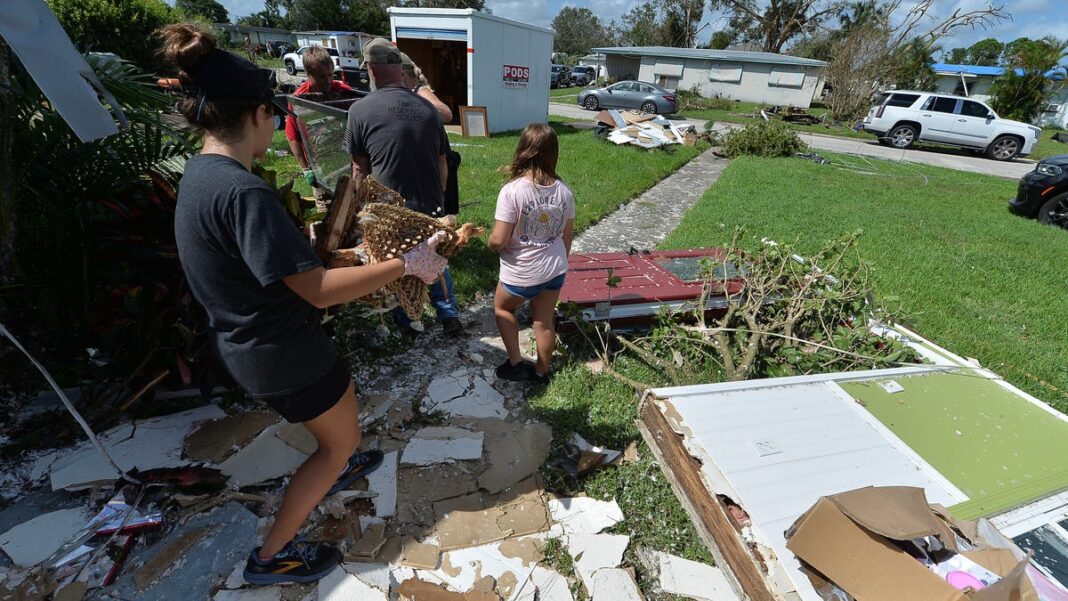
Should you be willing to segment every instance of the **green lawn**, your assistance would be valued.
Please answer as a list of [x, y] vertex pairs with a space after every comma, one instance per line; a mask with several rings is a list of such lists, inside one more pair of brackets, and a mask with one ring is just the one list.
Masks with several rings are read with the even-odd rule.
[[1061, 310], [1068, 280], [1068, 233], [1009, 214], [1005, 204], [1014, 195], [1016, 182], [914, 164], [869, 160], [825, 153], [835, 164], [822, 166], [802, 159], [737, 159], [662, 245], [672, 248], [725, 244], [736, 226], [744, 226], [755, 239], [799, 240], [800, 248], [815, 248], [823, 241], [862, 229], [861, 252], [872, 266], [876, 296], [898, 314], [904, 323], [958, 354], [974, 358], [1017, 385], [1065, 412], [1068, 408], [1068, 314]]
[[1068, 130], [1056, 128], [1048, 127], [1044, 128], [1034, 151], [1030, 158], [1038, 159], [1050, 156], [1068, 154], [1068, 144], [1056, 141], [1051, 138], [1055, 133], [1064, 133], [1068, 134]]
[[[574, 193], [577, 205], [576, 232], [582, 231], [642, 192], [701, 152], [705, 148], [676, 145], [650, 152], [633, 146], [619, 146], [597, 139], [591, 131], [571, 128], [554, 118], [551, 122], [561, 140], [558, 172]], [[491, 138], [465, 138], [450, 133], [450, 143], [462, 156], [459, 178], [461, 205], [460, 221], [491, 227], [498, 193], [507, 178], [499, 169], [510, 162], [519, 138], [519, 132], [496, 134]], [[451, 262], [457, 296], [465, 301], [479, 292], [492, 290], [497, 278], [497, 257], [486, 249], [482, 240], [476, 240]], [[279, 183], [300, 175], [300, 170], [293, 156], [269, 156], [262, 164], [279, 173]], [[283, 132], [276, 132], [272, 148], [289, 150]], [[295, 188], [300, 194], [309, 195], [310, 189], [299, 177]]]

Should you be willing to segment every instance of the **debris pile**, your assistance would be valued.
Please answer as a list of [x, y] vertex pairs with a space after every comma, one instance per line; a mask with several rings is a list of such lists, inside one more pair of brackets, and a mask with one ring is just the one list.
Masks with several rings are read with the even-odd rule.
[[[491, 312], [483, 311], [483, 336], [448, 344], [437, 340], [416, 345], [387, 364], [363, 366], [359, 375], [364, 447], [383, 451], [384, 462], [364, 480], [322, 501], [300, 535], [338, 546], [344, 562], [319, 583], [251, 587], [242, 578], [248, 552], [263, 539], [280, 502], [288, 476], [316, 449], [316, 440], [303, 426], [288, 424], [262, 408], [210, 405], [118, 426], [98, 436], [107, 450], [137, 483], [119, 479], [89, 444], [50, 452], [24, 469], [45, 489], [24, 496], [0, 513], [0, 599], [211, 599], [218, 601], [410, 600], [415, 601], [574, 601], [572, 591], [582, 587], [591, 601], [643, 599], [632, 569], [623, 562], [630, 537], [608, 532], [626, 519], [617, 502], [584, 497], [559, 497], [547, 491], [538, 471], [550, 455], [552, 428], [524, 418], [524, 387], [496, 381], [487, 359], [504, 345], [496, 335]], [[565, 443], [564, 470], [578, 475], [638, 458], [635, 444], [620, 450], [603, 449], [577, 435]], [[545, 554], [550, 540], [574, 564], [574, 574], [558, 573]], [[434, 344], [436, 361], [426, 362], [427, 344]]]
[[807, 125], [814, 125], [824, 123], [826, 115], [813, 115], [801, 108], [790, 106], [771, 106], [773, 107], [758, 109], [759, 115], [766, 120], [777, 118], [788, 123]]
[[595, 117], [599, 125], [595, 131], [617, 145], [630, 144], [645, 148], [655, 148], [672, 144], [695, 145], [698, 139], [696, 128], [690, 124], [677, 125], [660, 115], [610, 109], [599, 111]]

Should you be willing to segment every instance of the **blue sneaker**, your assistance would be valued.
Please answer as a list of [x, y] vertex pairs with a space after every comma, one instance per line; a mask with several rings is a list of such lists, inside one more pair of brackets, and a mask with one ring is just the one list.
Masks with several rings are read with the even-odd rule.
[[339, 476], [336, 482], [328, 491], [327, 496], [335, 494], [345, 489], [357, 480], [364, 477], [375, 470], [382, 462], [384, 455], [380, 450], [371, 450], [364, 452], [356, 452], [349, 460], [345, 469]]
[[289, 543], [269, 561], [261, 561], [258, 555], [259, 547], [253, 550], [248, 559], [243, 575], [246, 582], [255, 585], [268, 585], [284, 583], [308, 583], [318, 581], [336, 568], [342, 562], [342, 554], [336, 548], [323, 544], [295, 539]]

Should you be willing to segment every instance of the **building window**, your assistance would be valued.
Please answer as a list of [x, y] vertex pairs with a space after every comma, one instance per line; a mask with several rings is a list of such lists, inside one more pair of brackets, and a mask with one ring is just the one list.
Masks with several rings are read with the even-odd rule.
[[739, 66], [735, 66], [712, 64], [709, 70], [709, 80], [714, 82], [733, 83], [738, 83], [741, 81], [743, 68]]

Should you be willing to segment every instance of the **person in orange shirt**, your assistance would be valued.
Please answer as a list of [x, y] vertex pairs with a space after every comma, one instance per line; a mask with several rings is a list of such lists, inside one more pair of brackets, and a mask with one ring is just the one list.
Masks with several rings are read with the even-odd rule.
[[[295, 90], [293, 96], [299, 96], [312, 93], [324, 94], [328, 98], [336, 93], [353, 90], [346, 83], [333, 79], [334, 65], [332, 58], [323, 47], [313, 46], [305, 50], [302, 63], [309, 78]], [[315, 199], [317, 210], [325, 212], [326, 206], [322, 198], [322, 190], [317, 183], [298, 131], [298, 125], [293, 115], [286, 117], [285, 132], [292, 153], [303, 171], [303, 177], [312, 188]]]

